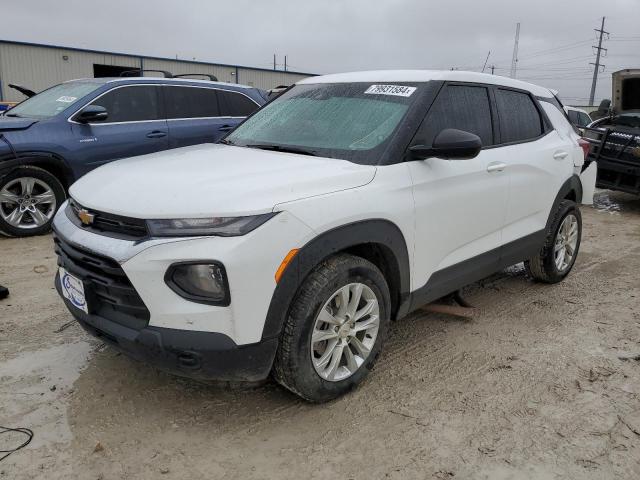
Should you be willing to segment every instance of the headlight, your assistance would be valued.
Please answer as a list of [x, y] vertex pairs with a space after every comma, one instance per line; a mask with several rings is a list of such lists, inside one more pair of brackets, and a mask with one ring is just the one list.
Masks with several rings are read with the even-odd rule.
[[223, 265], [214, 261], [198, 261], [194, 262], [177, 263], [170, 266], [165, 275], [165, 282], [172, 290], [182, 297], [195, 302], [223, 306], [228, 306], [230, 303], [230, 296], [226, 273]]
[[149, 232], [152, 236], [203, 236], [209, 235], [220, 236], [240, 236], [250, 232], [258, 227], [277, 214], [277, 212], [259, 215], [239, 217], [220, 217], [204, 218], [182, 219], [165, 219], [147, 220], [147, 224]]

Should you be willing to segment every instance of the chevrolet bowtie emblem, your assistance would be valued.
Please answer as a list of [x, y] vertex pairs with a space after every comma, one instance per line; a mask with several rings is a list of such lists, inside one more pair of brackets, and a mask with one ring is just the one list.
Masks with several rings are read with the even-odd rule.
[[81, 222], [85, 225], [90, 225], [94, 222], [95, 215], [90, 213], [85, 209], [82, 209], [78, 211], [77, 215]]

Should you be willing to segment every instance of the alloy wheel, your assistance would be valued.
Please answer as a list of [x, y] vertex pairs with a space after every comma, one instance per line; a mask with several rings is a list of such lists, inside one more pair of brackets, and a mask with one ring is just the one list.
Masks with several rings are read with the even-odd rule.
[[4, 221], [15, 228], [26, 229], [38, 228], [49, 222], [55, 213], [57, 204], [55, 195], [51, 187], [42, 180], [31, 177], [21, 177], [9, 181], [0, 191], [0, 215]]
[[314, 323], [311, 341], [311, 354], [313, 365], [319, 376], [326, 380], [335, 382], [343, 380], [351, 376], [363, 365], [373, 349], [378, 333], [380, 323], [378, 299], [372, 290], [366, 285], [362, 283], [351, 283], [334, 292], [321, 309]]
[[577, 246], [579, 225], [575, 215], [570, 214], [565, 217], [558, 230], [554, 244], [554, 258], [557, 269], [561, 273], [569, 268], [575, 255]]

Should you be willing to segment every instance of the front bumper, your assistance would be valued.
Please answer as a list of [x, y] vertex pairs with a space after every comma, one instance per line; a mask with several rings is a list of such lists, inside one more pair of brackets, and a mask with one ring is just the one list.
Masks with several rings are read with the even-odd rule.
[[111, 345], [120, 351], [137, 360], [150, 363], [162, 370], [172, 374], [204, 381], [210, 380], [236, 382], [254, 382], [263, 380], [269, 375], [277, 347], [277, 338], [265, 340], [254, 344], [236, 345], [231, 338], [221, 333], [183, 330], [147, 326], [139, 330], [128, 327], [94, 314], [87, 314], [77, 308], [62, 296], [59, 274], [55, 279], [55, 287], [69, 310], [85, 331]]

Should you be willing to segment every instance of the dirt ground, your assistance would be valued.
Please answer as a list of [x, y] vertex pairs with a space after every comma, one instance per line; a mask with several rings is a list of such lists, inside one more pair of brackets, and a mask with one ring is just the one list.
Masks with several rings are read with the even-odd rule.
[[[272, 384], [241, 390], [222, 389], [171, 377], [121, 355], [85, 334], [71, 319], [51, 285], [56, 265], [50, 236], [21, 240], [0, 238], [0, 282], [11, 287], [11, 298], [0, 302], [0, 425], [33, 429], [33, 443], [0, 462], [0, 479], [187, 479], [321, 479], [332, 478], [357, 479], [640, 479], [640, 200], [623, 194], [600, 192], [595, 208], [583, 208], [584, 234], [579, 259], [571, 275], [561, 284], [550, 286], [529, 282], [518, 265], [465, 290], [468, 298], [481, 312], [471, 322], [437, 314], [415, 314], [395, 325], [376, 368], [359, 390], [327, 405], [309, 405]], [[0, 450], [7, 450], [21, 441], [17, 434], [0, 434]]]

